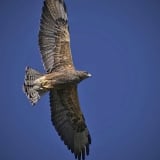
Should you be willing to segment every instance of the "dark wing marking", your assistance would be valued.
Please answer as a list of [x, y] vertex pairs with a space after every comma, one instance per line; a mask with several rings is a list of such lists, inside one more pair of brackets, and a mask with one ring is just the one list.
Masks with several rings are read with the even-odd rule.
[[51, 73], [49, 72], [56, 71], [66, 69], [70, 69], [74, 68], [73, 65], [70, 47], [70, 37], [68, 27], [68, 22], [66, 8], [65, 4], [63, 0], [44, 0], [44, 5], [42, 10], [42, 14], [40, 27], [39, 36], [39, 41], [40, 49], [44, 67], [46, 71], [46, 72]]
[[80, 109], [77, 92], [77, 86], [75, 85], [68, 85], [63, 88], [65, 89], [54, 90], [50, 91], [50, 98], [51, 112], [51, 116], [52, 122], [56, 129], [59, 135], [64, 142], [64, 144], [68, 147], [78, 160], [84, 160], [86, 155], [90, 154], [89, 153], [89, 146], [91, 143], [91, 138], [89, 132], [85, 123], [85, 120], [82, 113]]

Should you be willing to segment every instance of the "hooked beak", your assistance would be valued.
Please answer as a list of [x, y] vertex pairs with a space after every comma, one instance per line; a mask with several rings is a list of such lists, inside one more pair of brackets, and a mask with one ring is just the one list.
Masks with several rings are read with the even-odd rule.
[[92, 76], [89, 72], [87, 76], [90, 77]]

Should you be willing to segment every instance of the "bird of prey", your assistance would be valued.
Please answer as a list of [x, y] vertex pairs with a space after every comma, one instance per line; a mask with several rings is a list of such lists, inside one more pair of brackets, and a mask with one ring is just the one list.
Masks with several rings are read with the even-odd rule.
[[44, 4], [42, 10], [40, 25], [39, 38], [39, 43], [42, 61], [44, 66], [45, 72], [44, 74], [40, 73], [36, 70], [26, 66], [25, 77], [23, 86], [23, 90], [30, 101], [34, 106], [40, 98], [44, 93], [49, 92], [50, 103], [51, 111], [51, 119], [54, 126], [59, 135], [64, 142], [64, 143], [68, 148], [74, 154], [76, 159], [81, 160], [85, 160], [85, 156], [89, 154], [89, 147], [91, 143], [91, 137], [88, 129], [82, 112], [81, 111], [79, 102], [78, 98], [77, 89], [78, 83], [92, 75], [88, 73], [89, 72], [76, 70], [73, 63], [72, 58], [70, 46], [70, 38], [66, 6], [64, 0], [44, 0]]

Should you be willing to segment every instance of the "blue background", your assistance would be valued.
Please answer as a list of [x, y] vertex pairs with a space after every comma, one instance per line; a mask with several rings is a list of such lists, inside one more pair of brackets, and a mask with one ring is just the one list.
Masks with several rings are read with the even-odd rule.
[[[160, 160], [160, 2], [157, 0], [101, 0], [78, 0], [76, 1], [66, 0], [69, 14], [69, 20], [71, 35], [71, 44], [74, 62], [77, 69], [87, 70], [92, 73], [93, 77], [82, 82], [79, 86], [79, 96], [81, 104], [92, 138], [91, 152], [87, 160], [155, 160]], [[39, 19], [41, 14], [42, 0], [1, 0], [0, 5], [0, 69], [1, 73], [0, 78], [0, 85], [1, 89], [0, 96], [0, 160], [58, 160], [62, 159], [69, 160], [74, 159], [73, 155], [69, 152], [60, 139], [52, 126], [50, 119], [50, 111], [48, 95], [45, 95], [35, 107], [32, 107], [25, 96], [22, 91], [22, 87], [24, 76], [24, 69], [27, 64], [40, 71], [44, 72], [41, 61], [38, 44]]]

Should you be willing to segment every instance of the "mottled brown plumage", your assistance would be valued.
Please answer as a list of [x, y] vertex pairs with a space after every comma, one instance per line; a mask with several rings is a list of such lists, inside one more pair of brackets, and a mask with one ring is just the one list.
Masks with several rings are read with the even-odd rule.
[[52, 122], [60, 137], [75, 156], [79, 160], [84, 160], [85, 156], [89, 154], [89, 146], [91, 143], [91, 138], [82, 112], [81, 111], [77, 91], [77, 85], [83, 80], [91, 76], [89, 73], [84, 71], [76, 71], [73, 64], [70, 46], [70, 39], [67, 15], [66, 8], [65, 4], [63, 0], [45, 0], [43, 6], [40, 26], [39, 37], [39, 42], [42, 60], [46, 73], [42, 74], [35, 70], [29, 67], [26, 68], [25, 80], [24, 81], [23, 89], [30, 101], [33, 105], [37, 103], [40, 98], [44, 93], [49, 92], [50, 98], [51, 114], [51, 118]]

